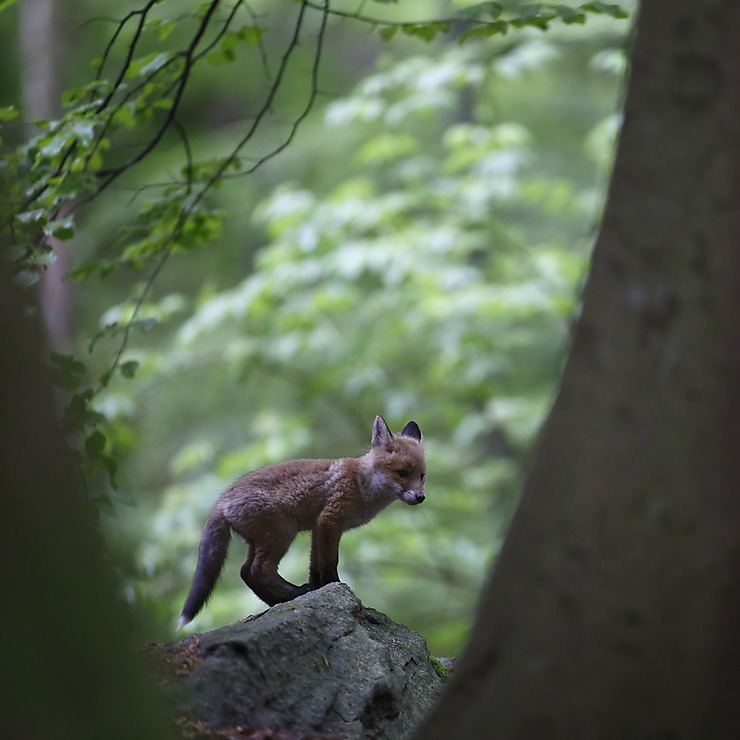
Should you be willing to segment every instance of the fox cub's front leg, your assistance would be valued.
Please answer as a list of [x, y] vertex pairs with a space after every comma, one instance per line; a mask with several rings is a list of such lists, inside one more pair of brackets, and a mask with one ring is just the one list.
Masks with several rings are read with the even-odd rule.
[[341, 528], [333, 523], [319, 520], [312, 532], [311, 555], [309, 577], [309, 585], [311, 589], [316, 589], [332, 582], [339, 582], [339, 578], [337, 570], [339, 557], [338, 553], [341, 534]]

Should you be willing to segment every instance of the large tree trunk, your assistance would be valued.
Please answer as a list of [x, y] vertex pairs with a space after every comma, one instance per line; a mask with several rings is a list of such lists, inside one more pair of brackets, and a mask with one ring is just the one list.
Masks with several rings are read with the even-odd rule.
[[481, 603], [470, 643], [453, 684], [419, 735], [427, 740], [456, 737], [525, 738], [697, 738], [739, 738], [740, 729], [740, 3], [725, 1], [645, 0], [640, 13], [623, 129], [601, 233], [596, 245], [581, 318], [558, 397], [544, 429], [519, 508]]
[[0, 244], [0, 579], [2, 603], [0, 607], [0, 652], [4, 681], [0, 697], [1, 737], [28, 740], [125, 740], [168, 737], [154, 709], [151, 689], [146, 686], [135, 659], [136, 642], [131, 633], [131, 620], [117, 599], [110, 569], [103, 564], [101, 544], [96, 538], [78, 474], [58, 428], [37, 317], [29, 315], [29, 305], [11, 279], [6, 249]]

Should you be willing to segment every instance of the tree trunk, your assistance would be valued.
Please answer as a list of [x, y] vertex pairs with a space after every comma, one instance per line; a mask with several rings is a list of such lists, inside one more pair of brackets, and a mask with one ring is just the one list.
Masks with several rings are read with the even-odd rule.
[[1, 737], [28, 740], [120, 740], [165, 738], [169, 736], [158, 716], [150, 687], [146, 686], [135, 655], [137, 648], [125, 606], [118, 602], [110, 568], [105, 566], [70, 450], [65, 447], [55, 416], [52, 391], [44, 364], [40, 328], [19, 290], [12, 282], [5, 247], [0, 244], [0, 582], [3, 591], [0, 612], [0, 652], [4, 682], [0, 697]]
[[452, 686], [418, 736], [427, 740], [456, 737], [602, 739], [740, 738], [740, 307], [740, 4], [723, 0], [651, 0], [641, 4], [625, 118], [602, 228], [596, 245], [582, 313], [560, 391], [544, 429], [517, 514], [482, 600], [472, 637]]
[[[24, 0], [18, 5], [19, 21], [19, 66], [24, 120], [30, 124], [37, 120], [50, 120], [60, 115], [61, 105], [61, 91], [58, 71], [64, 57], [63, 45], [64, 27], [58, 20], [56, 10], [56, 0]], [[73, 346], [75, 337], [73, 299], [71, 285], [65, 278], [72, 265], [72, 244], [49, 236], [47, 242], [57, 258], [43, 273], [39, 286], [39, 299], [48, 335], [55, 349], [65, 350]]]

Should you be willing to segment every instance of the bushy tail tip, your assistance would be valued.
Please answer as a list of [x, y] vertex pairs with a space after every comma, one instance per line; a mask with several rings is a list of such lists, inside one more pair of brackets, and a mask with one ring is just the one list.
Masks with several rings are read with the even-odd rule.
[[181, 614], [178, 620], [176, 630], [180, 630], [181, 629], [191, 621], [191, 618], [186, 617], [184, 614]]

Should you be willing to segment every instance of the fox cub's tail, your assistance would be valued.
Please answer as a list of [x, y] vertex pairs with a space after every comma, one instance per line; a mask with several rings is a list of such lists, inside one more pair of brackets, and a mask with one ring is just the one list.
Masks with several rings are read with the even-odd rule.
[[187, 597], [178, 622], [178, 629], [191, 621], [201, 609], [209, 597], [220, 575], [227, 553], [231, 535], [229, 524], [218, 510], [212, 512], [205, 525], [203, 536], [200, 543], [197, 565], [190, 591]]

